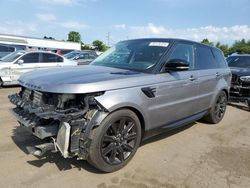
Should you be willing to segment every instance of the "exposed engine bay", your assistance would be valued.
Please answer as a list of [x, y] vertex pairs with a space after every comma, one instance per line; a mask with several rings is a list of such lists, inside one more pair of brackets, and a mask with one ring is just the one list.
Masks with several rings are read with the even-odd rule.
[[78, 156], [79, 159], [87, 159], [88, 155], [88, 149], [91, 142], [91, 130], [99, 125], [102, 120], [107, 116], [108, 112], [104, 107], [99, 104], [95, 97], [105, 94], [102, 92], [85, 94], [63, 94], [42, 92], [34, 90], [30, 90], [24, 87], [22, 87], [20, 92], [9, 96], [9, 100], [13, 104], [17, 106], [11, 111], [21, 125], [25, 127], [34, 135], [39, 138], [45, 140], [44, 144], [36, 146], [35, 152], [32, 154], [40, 156], [49, 150], [60, 151], [64, 158]]

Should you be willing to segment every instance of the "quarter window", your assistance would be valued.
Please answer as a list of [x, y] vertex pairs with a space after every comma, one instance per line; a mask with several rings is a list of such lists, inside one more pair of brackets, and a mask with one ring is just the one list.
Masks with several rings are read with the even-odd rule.
[[192, 69], [194, 64], [194, 50], [193, 45], [187, 44], [177, 44], [175, 48], [171, 54], [168, 60], [169, 61], [175, 59], [181, 60], [185, 62], [185, 63], [189, 65], [190, 69]]
[[213, 52], [218, 69], [219, 68], [225, 68], [227, 63], [226, 62], [224, 55], [219, 50], [213, 49]]
[[21, 59], [24, 61], [24, 63], [38, 63], [39, 61], [39, 53], [31, 53], [24, 55]]

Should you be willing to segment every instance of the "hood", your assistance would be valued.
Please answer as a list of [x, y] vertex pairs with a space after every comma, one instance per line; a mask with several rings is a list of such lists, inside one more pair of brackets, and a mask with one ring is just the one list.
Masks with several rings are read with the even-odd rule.
[[10, 62], [6, 62], [0, 61], [0, 69], [5, 68], [6, 68], [10, 67], [11, 63]]
[[35, 90], [47, 92], [58, 93], [87, 93], [103, 91], [125, 88], [148, 84], [153, 82], [152, 75], [150, 74], [141, 73], [127, 70], [113, 68], [101, 66], [85, 65], [86, 66], [70, 67], [66, 67], [43, 70], [29, 72], [22, 75], [18, 81], [23, 86]]
[[250, 68], [246, 68], [234, 67], [230, 67], [232, 74], [234, 74], [238, 76], [250, 76]]

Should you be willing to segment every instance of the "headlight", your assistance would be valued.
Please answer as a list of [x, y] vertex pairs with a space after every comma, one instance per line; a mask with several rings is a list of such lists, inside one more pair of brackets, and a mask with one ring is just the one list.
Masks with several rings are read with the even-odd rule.
[[250, 82], [250, 76], [241, 76], [240, 79], [242, 81]]

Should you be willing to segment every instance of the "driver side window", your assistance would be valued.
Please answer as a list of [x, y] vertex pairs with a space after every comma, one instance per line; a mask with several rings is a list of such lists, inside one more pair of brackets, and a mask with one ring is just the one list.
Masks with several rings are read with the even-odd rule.
[[193, 45], [189, 44], [184, 44], [184, 43], [182, 44], [180, 43], [176, 45], [175, 48], [171, 54], [168, 60], [168, 62], [174, 59], [176, 59], [180, 60], [184, 62], [188, 65], [189, 65], [190, 69], [193, 69], [194, 67], [194, 49]]

